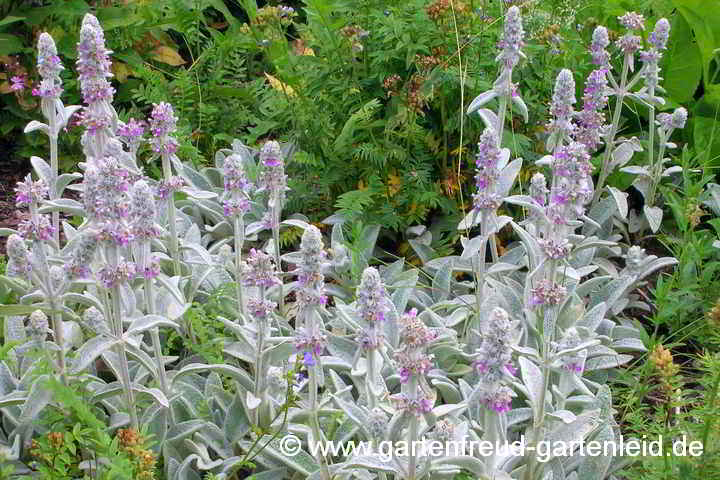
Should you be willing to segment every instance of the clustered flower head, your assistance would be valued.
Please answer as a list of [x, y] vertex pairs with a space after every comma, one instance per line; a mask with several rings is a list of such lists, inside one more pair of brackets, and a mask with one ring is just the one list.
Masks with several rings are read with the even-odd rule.
[[26, 75], [16, 75], [11, 77], [11, 83], [10, 87], [11, 91], [15, 92], [19, 92], [23, 91], [26, 87], [27, 79]]
[[473, 205], [476, 210], [481, 211], [495, 210], [500, 206], [502, 199], [495, 191], [495, 185], [499, 176], [499, 165], [501, 158], [501, 151], [498, 145], [497, 135], [494, 129], [488, 127], [483, 131], [478, 144], [478, 152], [476, 155], [476, 172], [475, 179], [477, 190], [473, 197]]
[[651, 89], [655, 89], [658, 85], [660, 80], [659, 71], [660, 73], [659, 63], [662, 56], [662, 50], [666, 49], [670, 26], [668, 20], [663, 18], [659, 20], [656, 24], [655, 30], [650, 34], [650, 42], [651, 48], [644, 50], [640, 53], [640, 59], [644, 66], [642, 73], [645, 83], [646, 88]]
[[542, 173], [538, 172], [532, 176], [529, 187], [529, 193], [532, 199], [540, 206], [545, 206], [547, 201], [547, 196], [549, 192], [547, 185], [547, 181], [545, 176]]
[[565, 225], [570, 221], [581, 217], [584, 212], [584, 205], [592, 198], [592, 183], [590, 175], [593, 167], [590, 162], [590, 157], [584, 144], [573, 142], [568, 145], [557, 148], [553, 157], [552, 168], [555, 179], [550, 194], [550, 202], [547, 208], [547, 215], [555, 225]]
[[519, 61], [522, 55], [521, 49], [524, 44], [523, 40], [525, 32], [524, 32], [520, 10], [517, 6], [513, 6], [508, 9], [505, 17], [503, 37], [497, 46], [502, 49], [496, 60], [501, 61], [504, 68], [511, 69], [515, 67]]
[[127, 192], [129, 192], [131, 175], [129, 171], [125, 168], [113, 157], [105, 157], [100, 159], [93, 165], [88, 166], [84, 175], [82, 199], [89, 218], [99, 222], [126, 218], [130, 211], [130, 204]]
[[86, 232], [78, 234], [75, 240], [75, 245], [68, 261], [65, 265], [65, 272], [71, 279], [86, 278], [90, 275], [90, 266], [95, 256], [95, 252], [97, 248], [97, 239], [92, 233]]
[[657, 115], [656, 121], [661, 128], [665, 130], [665, 136], [668, 138], [673, 129], [683, 129], [687, 120], [688, 114], [686, 109], [680, 106], [671, 113], [664, 112]]
[[7, 271], [9, 275], [24, 279], [28, 279], [32, 268], [30, 257], [30, 254], [23, 238], [16, 234], [11, 234], [8, 238], [6, 248], [8, 259]]
[[[581, 350], [573, 353], [564, 355], [561, 361], [564, 369], [574, 373], [581, 373], [584, 371], [585, 355], [585, 350]], [[557, 346], [557, 350], [560, 351], [571, 349], [580, 345], [582, 341], [576, 329], [570, 328], [564, 333]]]
[[55, 229], [47, 215], [34, 214], [29, 218], [22, 221], [18, 226], [18, 231], [23, 238], [27, 240], [31, 240], [48, 241], [52, 239]]
[[576, 114], [577, 127], [574, 136], [575, 140], [586, 146], [588, 152], [595, 152], [602, 143], [601, 137], [603, 133], [605, 121], [605, 116], [603, 112], [608, 102], [607, 79], [607, 70], [603, 69], [597, 69], [590, 73], [587, 80], [584, 92], [583, 103], [583, 110]]
[[83, 314], [83, 320], [86, 326], [92, 330], [95, 333], [99, 335], [102, 334], [111, 334], [106, 320], [102, 312], [93, 306], [90, 306]]
[[242, 264], [243, 276], [243, 284], [249, 286], [254, 286], [268, 288], [282, 283], [277, 276], [277, 272], [273, 260], [271, 256], [259, 250], [252, 248], [248, 256]]
[[49, 190], [46, 182], [43, 180], [32, 181], [32, 180], [29, 174], [23, 182], [18, 182], [15, 190], [16, 194], [15, 199], [16, 206], [21, 207], [25, 206], [36, 205], [48, 197]]
[[406, 393], [400, 393], [391, 397], [391, 400], [397, 409], [406, 411], [411, 414], [418, 416], [432, 411], [432, 401], [426, 396], [422, 394], [415, 398], [410, 398]]
[[324, 250], [322, 235], [317, 227], [310, 225], [305, 231], [301, 239], [300, 248], [301, 260], [296, 271], [298, 280], [300, 287], [298, 294], [298, 303], [301, 309], [317, 305], [325, 305], [327, 298], [324, 293], [324, 276], [322, 272], [322, 266], [326, 258], [326, 253]]
[[34, 310], [29, 317], [29, 325], [28, 332], [31, 338], [35, 341], [40, 342], [44, 340], [50, 330], [49, 325], [48, 318], [45, 313], [40, 310]]
[[133, 184], [130, 196], [131, 200], [131, 212], [132, 222], [131, 227], [134, 238], [141, 240], [150, 240], [159, 236], [160, 234], [159, 228], [155, 225], [156, 207], [153, 192], [145, 180], [139, 180]]
[[224, 198], [223, 202], [224, 214], [229, 217], [237, 215], [241, 216], [250, 209], [250, 204], [245, 193], [250, 189], [250, 183], [247, 179], [242, 164], [242, 160], [240, 156], [236, 154], [232, 154], [225, 158], [223, 166], [224, 186]]
[[267, 141], [263, 146], [260, 152], [259, 159], [263, 168], [262, 177], [262, 186], [269, 191], [271, 195], [279, 194], [282, 201], [287, 184], [287, 179], [284, 169], [284, 160], [282, 151], [279, 143], [275, 141]]
[[110, 55], [111, 51], [106, 48], [105, 43], [104, 33], [96, 17], [87, 13], [83, 20], [80, 35], [80, 40], [77, 45], [78, 59], [76, 63], [81, 91], [84, 101], [87, 106], [83, 113], [81, 123], [86, 127], [88, 135], [93, 136], [106, 131], [111, 125], [115, 115], [111, 105], [112, 98], [115, 92], [108, 79], [112, 77]]
[[98, 273], [98, 279], [104, 287], [110, 289], [132, 280], [137, 273], [136, 266], [133, 262], [121, 261], [115, 267], [108, 265], [102, 268]]
[[176, 131], [177, 118], [174, 113], [173, 106], [166, 102], [162, 102], [158, 104], [154, 103], [149, 122], [149, 130], [152, 136], [150, 143], [154, 152], [162, 155], [173, 154], [177, 150], [178, 142], [172, 134]]
[[60, 73], [64, 68], [57, 54], [57, 50], [53, 38], [47, 33], [42, 33], [38, 40], [38, 53], [37, 70], [41, 77], [41, 81], [38, 87], [32, 89], [32, 94], [43, 98], [54, 99], [59, 98], [62, 91]]
[[318, 333], [313, 335], [303, 334], [296, 336], [295, 343], [295, 349], [300, 352], [303, 352], [303, 362], [305, 366], [311, 366], [315, 365], [315, 358], [320, 356], [328, 345], [327, 337], [323, 333]]
[[172, 176], [167, 180], [162, 180], [158, 182], [155, 188], [155, 195], [158, 199], [163, 200], [167, 200], [175, 192], [180, 190], [185, 184], [184, 180], [178, 176]]
[[624, 15], [618, 17], [620, 24], [630, 30], [644, 30], [644, 23], [645, 21], [644, 16], [635, 12], [628, 12]]
[[386, 315], [391, 309], [388, 296], [378, 271], [373, 267], [368, 267], [363, 272], [360, 284], [357, 290], [357, 311], [361, 318], [370, 324], [386, 320]]
[[563, 301], [567, 294], [567, 289], [561, 284], [553, 283], [546, 279], [541, 279], [531, 290], [531, 295], [530, 304], [533, 306], [542, 306], [547, 305], [552, 306], [560, 304]]
[[142, 141], [146, 125], [144, 121], [132, 118], [125, 122], [118, 122], [118, 126], [116, 130], [116, 134], [132, 151], [136, 151]]
[[604, 26], [599, 26], [595, 28], [592, 36], [592, 40], [590, 48], [592, 63], [602, 68], [609, 69], [610, 67], [610, 55], [607, 49], [610, 43], [608, 32]]
[[625, 256], [625, 260], [626, 268], [630, 273], [639, 273], [648, 256], [645, 250], [639, 246], [635, 245], [629, 248]]
[[265, 299], [260, 299], [252, 298], [247, 301], [248, 310], [254, 318], [259, 319], [264, 319], [268, 317], [276, 307], [276, 303]]
[[575, 113], [573, 107], [576, 102], [575, 93], [575, 81], [571, 71], [567, 69], [563, 69], [557, 76], [550, 108], [550, 114], [554, 117], [549, 125], [549, 129], [554, 136], [560, 141], [567, 139], [572, 135], [574, 128], [572, 121]]
[[420, 377], [426, 374], [430, 369], [432, 365], [432, 355], [427, 355], [426, 350], [427, 346], [436, 339], [436, 334], [427, 327], [417, 315], [417, 309], [411, 309], [409, 312], [401, 316], [400, 320], [401, 330], [401, 342], [403, 346], [395, 355], [402, 383], [407, 383], [412, 375]]
[[488, 324], [483, 334], [481, 343], [478, 349], [476, 359], [473, 363], [479, 378], [477, 392], [480, 402], [488, 408], [500, 413], [510, 410], [511, 391], [504, 383], [507, 377], [515, 373], [511, 358], [512, 350], [511, 345], [512, 341], [511, 324], [507, 312], [501, 308], [495, 308], [491, 314]]

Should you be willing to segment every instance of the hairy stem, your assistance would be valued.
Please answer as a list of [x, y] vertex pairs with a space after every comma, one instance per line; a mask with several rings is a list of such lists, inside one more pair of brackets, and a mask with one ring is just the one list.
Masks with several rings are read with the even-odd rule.
[[[170, 236], [169, 241], [169, 245], [171, 256], [173, 260], [174, 270], [175, 275], [181, 275], [181, 269], [179, 257], [179, 252], [176, 221], [176, 215], [173, 192], [171, 191], [169, 195], [167, 208], [169, 229]], [[166, 154], [162, 154], [162, 160], [163, 174], [166, 182], [169, 182], [172, 175], [172, 171], [170, 163], [170, 157]]]
[[244, 243], [244, 231], [245, 229], [244, 222], [241, 215], [236, 215], [234, 221], [234, 233], [235, 267], [236, 273], [235, 277], [237, 302], [240, 315], [238, 319], [238, 323], [245, 323], [246, 309], [243, 291], [242, 280], [242, 250]]

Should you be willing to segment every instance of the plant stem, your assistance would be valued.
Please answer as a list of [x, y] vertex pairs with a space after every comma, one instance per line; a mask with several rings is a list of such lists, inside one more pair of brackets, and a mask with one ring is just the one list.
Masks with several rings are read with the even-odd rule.
[[[181, 275], [181, 268], [179, 259], [177, 230], [176, 223], [176, 216], [173, 191], [171, 191], [169, 195], [167, 208], [170, 238], [169, 244], [171, 256], [173, 260], [174, 270], [174, 275]], [[163, 174], [166, 182], [169, 182], [172, 175], [172, 171], [170, 163], [170, 157], [166, 154], [162, 154], [162, 160]]]
[[[150, 331], [156, 363], [157, 373], [157, 377], [162, 391], [169, 400], [170, 392], [168, 385], [167, 376], [163, 360], [162, 349], [159, 333], [159, 328], [155, 327]], [[155, 314], [154, 301], [154, 297], [153, 293], [154, 287], [152, 279], [146, 278], [144, 281], [145, 290], [146, 310], [148, 314]]]
[[124, 389], [126, 402], [131, 421], [131, 425], [133, 429], [137, 430], [139, 425], [138, 419], [129, 371], [128, 363], [124, 341], [122, 338], [124, 332], [122, 320], [122, 313], [120, 301], [120, 290], [118, 286], [112, 287], [112, 296], [113, 324], [115, 328], [115, 336], [120, 339], [115, 348], [117, 354], [119, 358], [121, 379]]
[[235, 277], [236, 289], [236, 293], [238, 305], [238, 310], [240, 314], [238, 319], [238, 323], [243, 324], [245, 321], [246, 312], [242, 282], [242, 250], [244, 243], [244, 230], [245, 228], [243, 219], [241, 215], [236, 215], [234, 221], [234, 235], [235, 265], [236, 273]]
[[[53, 176], [52, 180], [53, 184], [49, 186], [48, 184], [50, 200], [54, 200], [58, 198], [58, 193], [56, 189], [58, 173], [58, 145], [57, 124], [57, 113], [54, 104], [51, 110], [52, 114], [48, 120], [49, 126], [50, 162], [51, 171]], [[59, 235], [59, 211], [53, 211], [52, 214], [53, 238], [57, 249], [60, 250]]]
[[[409, 422], [408, 430], [407, 445], [410, 455], [408, 462], [408, 480], [416, 480], [417, 458], [415, 454], [414, 444], [417, 440], [418, 428], [418, 419], [414, 411], [412, 413]], [[411, 400], [417, 400], [418, 392], [417, 377], [412, 373], [409, 378], [408, 384]]]
[[612, 158], [612, 154], [615, 138], [618, 132], [620, 119], [624, 98], [627, 92], [627, 78], [629, 70], [629, 55], [625, 55], [624, 59], [622, 72], [619, 86], [616, 95], [616, 103], [610, 132], [605, 141], [605, 150], [596, 188], [591, 205], [593, 206], [598, 202], [606, 180], [610, 173], [609, 169]]
[[[282, 270], [279, 239], [280, 208], [280, 194], [276, 192], [272, 208], [273, 226], [272, 230], [274, 247], [275, 262], [278, 275], [282, 281]], [[283, 282], [281, 281], [278, 286], [278, 292], [279, 300], [278, 302], [280, 315], [285, 316], [285, 302], [283, 290]]]
[[[322, 437], [318, 414], [319, 407], [318, 404], [318, 393], [317, 370], [320, 367], [318, 358], [315, 365], [311, 365], [308, 369], [309, 383], [309, 412], [313, 441], [319, 442]], [[317, 333], [318, 329], [315, 320], [315, 312], [313, 308], [306, 309], [305, 320], [308, 332], [311, 338]], [[320, 466], [323, 480], [330, 480], [330, 476], [327, 464], [327, 459], [318, 451], [317, 459]]]
[[63, 385], [68, 386], [68, 380], [66, 372], [66, 366], [64, 346], [63, 324], [60, 313], [56, 312], [59, 308], [59, 306], [55, 300], [51, 300], [51, 307], [53, 311], [51, 315], [53, 330], [53, 336], [60, 349], [57, 354], [58, 365]]

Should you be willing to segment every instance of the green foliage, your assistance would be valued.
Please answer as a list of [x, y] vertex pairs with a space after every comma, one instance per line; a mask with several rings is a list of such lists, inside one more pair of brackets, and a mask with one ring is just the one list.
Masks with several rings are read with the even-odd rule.
[[[107, 431], [106, 422], [98, 417], [105, 414], [96, 408], [89, 407], [90, 403], [82, 396], [88, 392], [81, 388], [65, 386], [52, 376], [45, 387], [50, 390], [58, 407], [50, 406], [45, 409], [40, 430], [48, 432], [34, 439], [30, 452], [33, 458], [33, 468], [46, 480], [64, 480], [68, 478], [89, 478], [80, 463], [88, 462], [94, 466], [92, 478], [102, 480], [135, 480], [139, 479], [150, 480], [155, 477], [138, 463], [136, 456], [137, 451], [127, 448], [117, 436], [111, 437]], [[141, 443], [137, 447], [144, 450], [145, 445]]]

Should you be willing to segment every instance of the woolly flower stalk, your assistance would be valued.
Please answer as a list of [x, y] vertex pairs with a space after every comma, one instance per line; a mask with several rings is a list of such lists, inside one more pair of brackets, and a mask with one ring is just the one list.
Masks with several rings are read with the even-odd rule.
[[142, 241], [148, 241], [159, 236], [160, 232], [155, 222], [156, 212], [156, 207], [153, 192], [147, 182], [143, 180], [139, 180], [133, 184], [130, 194], [131, 203], [130, 207], [131, 227], [135, 238]]
[[657, 21], [655, 30], [651, 34], [651, 38], [650, 42], [651, 48], [641, 51], [640, 56], [640, 60], [644, 66], [642, 73], [645, 83], [646, 88], [653, 91], [658, 86], [660, 78], [659, 73], [660, 72], [659, 63], [662, 57], [662, 50], [666, 49], [666, 44], [669, 37], [670, 26], [668, 21], [664, 18]]
[[85, 209], [90, 219], [100, 222], [124, 219], [129, 215], [130, 205], [127, 193], [130, 188], [130, 172], [122, 166], [113, 157], [105, 157], [100, 159], [93, 165], [88, 166], [84, 175], [82, 199]]
[[495, 191], [495, 185], [499, 176], [499, 163], [501, 159], [501, 151], [498, 145], [497, 133], [491, 128], [486, 128], [480, 138], [478, 145], [478, 151], [475, 158], [476, 162], [476, 173], [475, 178], [477, 190], [473, 197], [473, 207], [478, 211], [496, 210], [500, 206], [502, 199]]
[[575, 132], [575, 140], [586, 146], [588, 152], [596, 152], [602, 143], [602, 136], [604, 132], [605, 122], [605, 116], [603, 112], [608, 102], [607, 71], [603, 69], [597, 69], [590, 73], [587, 80], [584, 92], [583, 103], [583, 110], [577, 113], [576, 118], [577, 124], [577, 128]]
[[[86, 14], [83, 20], [80, 35], [80, 40], [77, 45], [78, 57], [76, 64], [81, 91], [86, 107], [83, 112], [81, 123], [85, 126], [87, 136], [94, 137], [101, 134], [104, 138], [112, 135], [111, 128], [116, 120], [116, 114], [111, 104], [115, 91], [108, 80], [113, 76], [111, 72], [110, 50], [106, 49], [104, 33], [96, 17], [90, 14]], [[102, 139], [98, 145], [94, 145], [93, 155], [98, 156], [102, 154]]]
[[24, 280], [29, 280], [30, 273], [32, 270], [32, 265], [29, 252], [24, 240], [18, 234], [11, 234], [7, 240], [6, 248], [8, 259], [7, 271], [9, 276], [20, 278]]
[[76, 237], [75, 246], [70, 255], [69, 259], [65, 265], [65, 273], [72, 279], [81, 279], [88, 278], [90, 274], [90, 267], [93, 261], [97, 247], [97, 241], [95, 235], [88, 233], [81, 233]]
[[547, 210], [547, 215], [555, 225], [567, 225], [569, 221], [575, 220], [584, 214], [584, 205], [592, 198], [592, 181], [590, 176], [592, 169], [590, 158], [585, 145], [573, 141], [570, 145], [559, 147], [555, 152], [552, 163], [554, 178], [550, 194], [550, 200]]
[[566, 288], [562, 284], [553, 283], [546, 279], [541, 279], [531, 290], [531, 294], [530, 305], [534, 307], [543, 306], [554, 306], [560, 304], [565, 298], [567, 294]]
[[417, 417], [432, 410], [432, 401], [430, 395], [424, 391], [427, 384], [425, 376], [432, 366], [432, 356], [426, 353], [427, 346], [436, 338], [434, 332], [427, 328], [422, 321], [418, 318], [416, 309], [412, 309], [398, 320], [401, 326], [401, 348], [396, 352], [395, 357], [402, 382], [405, 386], [402, 393], [394, 395], [391, 398], [397, 409], [406, 411]]
[[373, 267], [368, 267], [363, 272], [360, 284], [357, 289], [356, 295], [357, 299], [356, 305], [358, 314], [368, 325], [358, 336], [358, 341], [364, 350], [377, 350], [382, 344], [383, 336], [379, 328], [380, 324], [386, 320], [386, 315], [390, 312], [391, 307], [387, 292], [384, 286], [377, 270]]
[[610, 55], [607, 49], [610, 43], [608, 32], [604, 26], [599, 26], [595, 28], [592, 37], [592, 41], [590, 47], [590, 51], [592, 59], [592, 63], [602, 68], [609, 69], [610, 67]]
[[275, 141], [268, 141], [262, 147], [259, 158], [262, 168], [261, 187], [269, 192], [270, 200], [271, 214], [274, 218], [271, 219], [272, 227], [279, 221], [279, 217], [285, 197], [285, 192], [287, 189], [287, 176], [285, 175], [283, 154], [279, 143]]
[[573, 121], [574, 112], [573, 106], [576, 102], [575, 93], [575, 81], [571, 71], [567, 69], [563, 69], [558, 75], [556, 79], [550, 110], [553, 119], [548, 126], [556, 146], [569, 139], [574, 130]]
[[250, 203], [247, 197], [246, 193], [250, 188], [250, 184], [245, 175], [240, 155], [232, 154], [225, 158], [223, 166], [224, 186], [224, 195], [223, 204], [224, 214], [229, 217], [240, 216], [250, 210]]
[[178, 119], [175, 115], [172, 105], [166, 102], [162, 102], [158, 104], [154, 103], [149, 122], [149, 130], [152, 136], [150, 140], [151, 145], [154, 151], [159, 154], [166, 155], [176, 153], [178, 142], [172, 134], [176, 132]]
[[315, 365], [315, 358], [321, 354], [327, 344], [326, 336], [320, 332], [320, 328], [314, 320], [313, 309], [318, 306], [326, 303], [324, 275], [322, 273], [322, 267], [326, 257], [321, 233], [317, 227], [311, 225], [305, 231], [301, 239], [300, 250], [301, 259], [296, 272], [299, 285], [298, 298], [297, 302], [299, 311], [305, 316], [305, 329], [296, 339], [295, 347], [298, 351], [302, 351], [305, 365], [310, 366]]
[[317, 227], [311, 225], [305, 231], [301, 239], [300, 249], [301, 261], [296, 271], [298, 281], [300, 285], [298, 304], [301, 309], [319, 305], [325, 305], [327, 298], [324, 293], [324, 276], [322, 273], [322, 267], [327, 255], [325, 252], [321, 233]]
[[512, 337], [511, 324], [507, 312], [500, 308], [495, 308], [491, 314], [473, 365], [478, 376], [478, 388], [476, 392], [481, 403], [487, 408], [500, 413], [510, 411], [511, 391], [506, 384], [506, 379], [515, 373], [515, 369], [512, 363]]
[[[665, 112], [662, 113], [657, 116], [657, 124], [666, 131], [670, 131], [674, 129], [683, 129], [687, 120], [688, 114], [686, 109], [682, 107], [678, 107], [672, 114]], [[669, 134], [665, 135], [669, 137]]]
[[549, 192], [547, 185], [547, 181], [545, 176], [542, 173], [538, 172], [533, 175], [531, 179], [529, 187], [529, 194], [533, 199], [539, 206], [545, 206], [547, 201], [547, 196]]
[[242, 264], [243, 276], [243, 284], [247, 286], [253, 286], [267, 288], [272, 287], [281, 283], [278, 277], [272, 257], [259, 250], [252, 248], [248, 256]]
[[507, 10], [505, 17], [504, 30], [502, 39], [497, 46], [502, 49], [496, 60], [501, 62], [504, 68], [511, 69], [515, 67], [523, 55], [520, 49], [524, 44], [523, 40], [525, 32], [523, 28], [520, 10], [516, 5]]
[[62, 81], [60, 77], [60, 73], [64, 68], [58, 55], [55, 43], [53, 39], [49, 34], [44, 32], [40, 36], [38, 40], [38, 53], [37, 70], [41, 77], [41, 81], [38, 87], [32, 89], [32, 94], [41, 98], [54, 100], [60, 97], [62, 90]]

